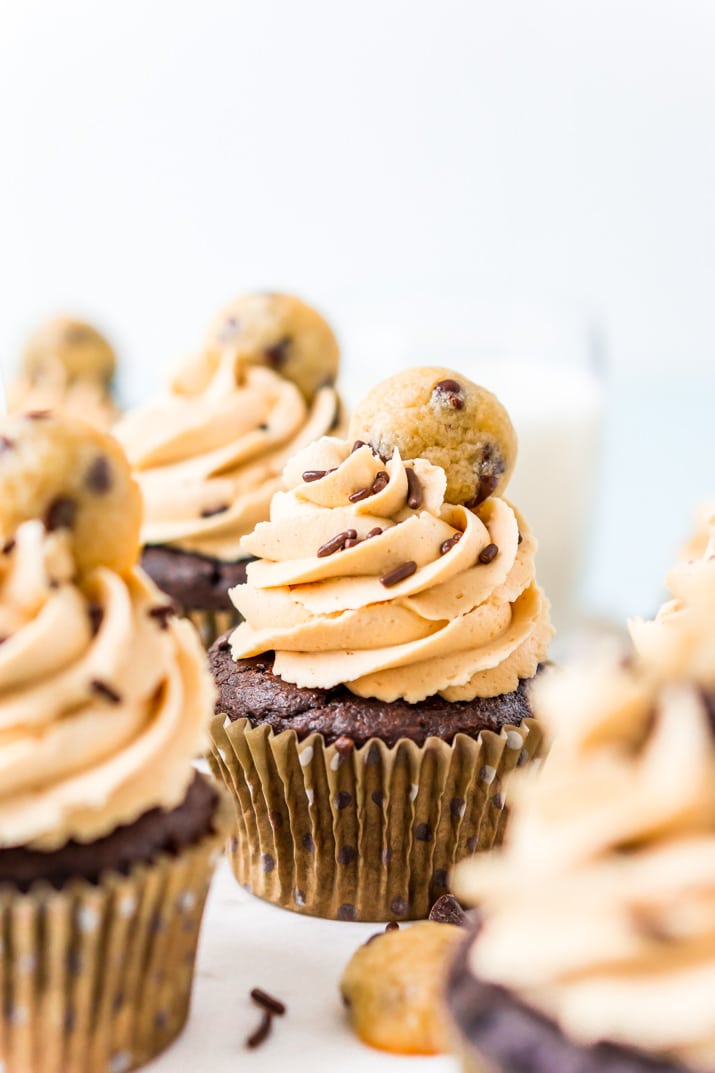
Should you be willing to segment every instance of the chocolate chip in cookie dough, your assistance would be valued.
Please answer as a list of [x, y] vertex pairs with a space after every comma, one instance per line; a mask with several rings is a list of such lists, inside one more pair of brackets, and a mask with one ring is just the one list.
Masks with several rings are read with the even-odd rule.
[[113, 483], [111, 467], [108, 459], [104, 455], [99, 455], [92, 463], [87, 471], [85, 479], [85, 484], [89, 491], [95, 494], [100, 495], [106, 494], [111, 488]]
[[277, 342], [265, 348], [263, 352], [267, 362], [273, 368], [278, 370], [286, 363], [288, 356], [288, 352], [292, 342], [291, 338], [287, 336], [281, 339]]
[[45, 527], [48, 532], [52, 532], [61, 529], [71, 529], [75, 522], [77, 511], [77, 505], [75, 501], [68, 497], [60, 496], [52, 500], [46, 511], [44, 521]]
[[433, 394], [437, 394], [441, 401], [451, 408], [456, 410], [460, 410], [464, 408], [465, 402], [462, 386], [454, 379], [446, 379], [437, 383], [433, 389]]

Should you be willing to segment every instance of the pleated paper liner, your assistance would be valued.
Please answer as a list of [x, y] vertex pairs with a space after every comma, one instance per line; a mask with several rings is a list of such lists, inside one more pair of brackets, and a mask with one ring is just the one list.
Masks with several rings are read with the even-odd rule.
[[235, 829], [228, 848], [236, 880], [255, 895], [294, 911], [334, 919], [372, 921], [426, 918], [435, 899], [446, 891], [449, 871], [460, 859], [491, 847], [502, 838], [505, 815], [504, 786], [512, 769], [535, 758], [541, 741], [541, 728], [532, 718], [498, 732], [482, 731], [477, 739], [458, 733], [452, 745], [432, 736], [421, 747], [405, 738], [390, 748], [377, 738], [349, 751], [326, 744], [317, 732], [300, 742], [292, 729], [275, 734], [266, 724], [254, 727], [244, 718], [233, 722], [219, 714], [210, 724], [212, 771], [229, 788], [235, 803]]
[[0, 889], [0, 1070], [4, 1073], [127, 1073], [164, 1050], [182, 1030], [188, 1014], [199, 929], [210, 880], [230, 824], [231, 805], [222, 797], [215, 820], [216, 831], [175, 857], [163, 856], [152, 864], [138, 866], [128, 875], [106, 874], [96, 886], [79, 879], [57, 891], [40, 882], [23, 894], [6, 887]]
[[186, 609], [183, 614], [195, 625], [204, 646], [208, 649], [218, 637], [230, 630], [234, 629], [243, 619], [236, 610], [229, 609], [217, 611], [213, 610], [206, 610]]

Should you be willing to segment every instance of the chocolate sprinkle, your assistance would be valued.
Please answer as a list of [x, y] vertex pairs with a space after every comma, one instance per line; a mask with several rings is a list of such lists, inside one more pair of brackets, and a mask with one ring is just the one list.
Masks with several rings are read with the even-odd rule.
[[11, 538], [2, 546], [2, 554], [9, 555], [13, 551], [16, 545], [16, 541], [15, 538]]
[[287, 360], [288, 356], [288, 351], [292, 341], [290, 337], [286, 336], [274, 344], [265, 348], [263, 352], [268, 364], [275, 369], [281, 368]]
[[386, 471], [382, 470], [377, 473], [377, 474], [373, 482], [371, 490], [371, 494], [376, 494], [382, 491], [389, 483], [389, 476]]
[[176, 612], [173, 604], [162, 604], [151, 607], [148, 612], [149, 617], [156, 620], [161, 630], [165, 630], [168, 628], [169, 620]]
[[112, 686], [100, 679], [93, 679], [89, 682], [91, 690], [114, 705], [121, 703], [121, 695], [115, 691]]
[[440, 554], [443, 555], [447, 553], [458, 543], [461, 538], [462, 533], [455, 533], [452, 537], [445, 540], [440, 547]]
[[12, 449], [14, 446], [14, 441], [7, 436], [3, 434], [0, 438], [0, 453], [3, 453], [4, 451]]
[[96, 636], [101, 626], [104, 616], [104, 612], [102, 606], [95, 602], [89, 602], [87, 609], [93, 636]]
[[407, 504], [410, 509], [416, 510], [421, 507], [423, 500], [423, 492], [421, 483], [416, 473], [413, 468], [406, 468], [406, 473], [408, 490], [407, 495]]
[[522, 542], [523, 540], [523, 536], [520, 530], [518, 533], [518, 540], [517, 542], [519, 546]]
[[54, 499], [50, 504], [46, 512], [44, 522], [47, 531], [50, 532], [64, 528], [72, 528], [76, 518], [77, 508], [75, 501], [67, 497], [61, 496]]
[[344, 548], [346, 550], [355, 546], [356, 546], [361, 542], [360, 538], [349, 538], [345, 541]]
[[357, 490], [348, 496], [349, 502], [353, 503], [358, 502], [368, 497], [372, 494], [370, 489], [368, 487], [364, 487]]
[[209, 518], [226, 512], [229, 508], [229, 504], [224, 503], [211, 508], [203, 508], [200, 513], [202, 518]]
[[113, 483], [111, 467], [108, 459], [103, 455], [99, 455], [92, 463], [87, 472], [85, 479], [85, 485], [92, 492], [98, 495], [106, 494], [111, 488]]
[[445, 894], [438, 898], [433, 905], [430, 911], [428, 919], [434, 922], [459, 926], [464, 926], [467, 921], [466, 914], [457, 900], [452, 894]]
[[432, 391], [443, 397], [445, 402], [453, 409], [460, 410], [464, 408], [465, 403], [462, 386], [454, 379], [446, 379], [436, 384]]
[[366, 446], [365, 442], [359, 439], [354, 442], [352, 448], [351, 453], [353, 453], [361, 448], [361, 447]]
[[281, 1016], [286, 1013], [286, 1008], [285, 1004], [260, 988], [253, 988], [250, 993], [250, 996], [256, 1004], [273, 1014]]
[[305, 483], [311, 483], [321, 479], [327, 474], [328, 470], [308, 470], [303, 472], [302, 479]]
[[379, 578], [380, 582], [384, 587], [388, 588], [413, 575], [417, 569], [417, 565], [415, 561], [406, 561]]
[[497, 555], [499, 550], [497, 545], [493, 543], [490, 543], [481, 551], [478, 557], [478, 561], [482, 564], [488, 564], [492, 562]]
[[272, 1025], [272, 1014], [266, 1009], [263, 1010], [261, 1022], [258, 1027], [246, 1040], [246, 1047], [250, 1049], [255, 1049], [265, 1042], [269, 1035]]
[[326, 557], [338, 551], [343, 549], [347, 540], [357, 538], [357, 530], [351, 529], [337, 534], [318, 548], [317, 553], [317, 557]]

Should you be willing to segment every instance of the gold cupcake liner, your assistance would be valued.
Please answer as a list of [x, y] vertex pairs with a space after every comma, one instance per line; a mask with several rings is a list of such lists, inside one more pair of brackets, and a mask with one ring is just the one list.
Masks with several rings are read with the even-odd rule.
[[234, 629], [243, 619], [236, 610], [227, 609], [219, 611], [205, 610], [186, 610], [183, 615], [190, 620], [196, 628], [204, 646], [208, 649], [216, 639], [228, 631]]
[[301, 913], [335, 919], [369, 921], [426, 918], [434, 901], [447, 890], [449, 872], [458, 861], [501, 841], [505, 819], [504, 787], [512, 770], [536, 757], [542, 737], [538, 723], [532, 718], [498, 732], [482, 731], [476, 739], [457, 733], [452, 745], [432, 736], [421, 746], [402, 738], [391, 748], [377, 738], [356, 749], [327, 744], [317, 732], [300, 742], [292, 729], [275, 734], [266, 724], [254, 727], [244, 718], [233, 722], [219, 714], [210, 723], [211, 752], [208, 758], [215, 776], [229, 789], [235, 803], [235, 825], [228, 849], [236, 880], [255, 895]]
[[127, 1073], [163, 1051], [179, 1034], [188, 1016], [196, 950], [203, 911], [211, 876], [230, 822], [230, 805], [222, 799], [216, 818], [216, 831], [174, 858], [165, 855], [150, 865], [139, 865], [126, 876], [106, 873], [96, 886], [77, 879], [58, 891], [38, 882], [26, 893], [0, 888], [0, 1070], [4, 1073]]

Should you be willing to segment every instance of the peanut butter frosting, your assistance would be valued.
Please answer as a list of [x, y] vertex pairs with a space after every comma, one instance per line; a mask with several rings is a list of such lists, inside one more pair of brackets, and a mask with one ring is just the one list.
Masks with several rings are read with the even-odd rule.
[[280, 474], [289, 456], [336, 425], [340, 415], [339, 399], [333, 386], [323, 386], [308, 403], [295, 384], [270, 368], [238, 359], [230, 347], [221, 352], [207, 349], [178, 376], [171, 390], [154, 404], [125, 415], [114, 431], [126, 450], [143, 494], [146, 514], [141, 538], [146, 545], [168, 545], [229, 562], [249, 555], [242, 547], [242, 538], [268, 516], [271, 497], [280, 488]]
[[231, 591], [231, 598], [245, 620], [230, 637], [235, 660], [275, 650], [274, 673], [298, 686], [329, 688], [342, 684], [358, 695], [390, 701], [401, 698], [414, 703], [437, 693], [452, 701], [500, 695], [516, 689], [520, 679], [532, 678], [552, 636], [546, 599], [534, 579], [535, 541], [526, 523], [509, 501], [492, 495], [475, 510], [445, 502], [445, 470], [421, 458], [403, 462], [397, 449], [387, 462], [368, 445], [325, 436], [290, 459], [283, 474], [285, 490], [273, 495], [269, 519], [242, 540], [242, 551], [259, 559], [247, 567], [247, 582]]
[[50, 529], [38, 519], [21, 523], [0, 556], [0, 847], [26, 845], [50, 851], [71, 839], [86, 841], [97, 839], [155, 807], [173, 808], [182, 801], [193, 773], [191, 761], [204, 746], [206, 724], [213, 705], [213, 689], [199, 642], [190, 625], [171, 616], [165, 599], [138, 568], [121, 575], [102, 565], [78, 577], [68, 528]]
[[42, 378], [33, 380], [23, 373], [8, 390], [8, 409], [13, 414], [41, 411], [49, 411], [84, 420], [99, 430], [108, 430], [118, 416], [118, 410], [106, 385], [96, 379], [70, 379], [61, 363], [48, 356], [45, 360]]
[[541, 772], [511, 783], [512, 816], [505, 849], [487, 858], [476, 858], [459, 866], [455, 877], [458, 896], [480, 907], [483, 923], [469, 954], [475, 976], [511, 990], [526, 1004], [554, 1020], [569, 1038], [586, 1047], [605, 1040], [706, 1073], [715, 1067], [715, 868], [715, 703], [698, 682], [699, 655], [689, 668], [682, 648], [678, 674], [667, 679], [644, 660], [633, 668], [620, 661], [548, 674], [533, 690], [533, 705], [555, 742]]

